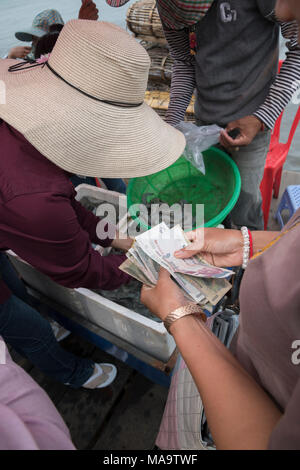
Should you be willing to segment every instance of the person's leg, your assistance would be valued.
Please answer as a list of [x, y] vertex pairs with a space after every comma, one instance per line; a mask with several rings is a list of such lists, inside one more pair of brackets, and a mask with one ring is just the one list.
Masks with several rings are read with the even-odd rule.
[[270, 143], [271, 131], [267, 131], [259, 133], [250, 145], [246, 147], [240, 147], [238, 151], [232, 151], [232, 157], [238, 167], [241, 175], [242, 185], [241, 193], [238, 201], [231, 214], [233, 223], [238, 227], [246, 226], [252, 230], [264, 230], [264, 225], [262, 207], [262, 199], [260, 189], [260, 184], [263, 177], [266, 158], [269, 148]]
[[101, 178], [108, 190], [115, 191], [126, 195], [127, 189], [125, 182], [122, 180], [124, 179], [116, 178], [108, 178], [110, 179], [105, 178]]
[[15, 295], [25, 302], [28, 302], [28, 296], [25, 285], [18, 275], [16, 271], [5, 253], [0, 253], [0, 271], [2, 278], [13, 293]]
[[[36, 303], [34, 298], [29, 296], [26, 289], [24, 282], [20, 278], [17, 273], [17, 272], [12, 264], [6, 254], [0, 252], [0, 273], [7, 286], [8, 286], [12, 293], [24, 302], [30, 305], [34, 308]], [[67, 337], [70, 333], [70, 332], [51, 319], [47, 318], [54, 333], [55, 337], [57, 341], [61, 341]], [[16, 349], [19, 354], [21, 352]]]
[[50, 376], [58, 381], [69, 385], [74, 388], [78, 388], [84, 384], [93, 374], [95, 365], [93, 361], [86, 359], [79, 358], [69, 353], [59, 346], [48, 321], [43, 318], [38, 312], [17, 297], [12, 295], [9, 300], [0, 306], [0, 336], [3, 336], [4, 341], [20, 352], [45, 374]]

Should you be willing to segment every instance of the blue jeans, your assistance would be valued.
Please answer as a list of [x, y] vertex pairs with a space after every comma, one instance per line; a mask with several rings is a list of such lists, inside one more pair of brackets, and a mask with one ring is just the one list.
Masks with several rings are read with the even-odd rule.
[[[115, 191], [120, 193], [125, 194], [127, 190], [126, 185], [123, 179], [117, 178], [101, 178], [108, 190]], [[95, 178], [91, 177], [80, 177], [76, 175], [71, 176], [71, 180], [74, 186], [75, 187], [80, 184], [88, 184], [94, 186], [96, 186]]]
[[0, 256], [0, 270], [3, 278], [14, 294], [3, 304], [0, 304], [0, 336], [20, 354], [28, 359], [39, 369], [45, 374], [60, 382], [67, 384], [74, 388], [78, 388], [84, 384], [92, 374], [94, 369], [94, 362], [90, 360], [77, 357], [63, 349], [56, 340], [49, 322], [45, 319], [33, 308], [27, 303], [28, 295], [24, 285], [17, 275], [14, 269], [6, 256], [2, 253]]
[[[29, 297], [26, 289], [24, 284], [18, 276], [13, 266], [6, 255], [0, 252], [0, 273], [4, 281], [11, 291], [19, 298], [25, 302], [29, 302]], [[1, 303], [0, 306], [1, 309]]]

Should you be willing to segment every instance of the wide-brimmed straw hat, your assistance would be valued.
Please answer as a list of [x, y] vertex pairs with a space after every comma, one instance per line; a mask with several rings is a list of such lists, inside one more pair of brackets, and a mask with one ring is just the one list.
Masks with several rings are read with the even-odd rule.
[[185, 145], [184, 135], [164, 122], [144, 101], [150, 63], [150, 59], [144, 48], [124, 30], [110, 23], [84, 20], [71, 20], [63, 29], [48, 61], [43, 64], [30, 64], [8, 60], [0, 60], [0, 80], [6, 85], [6, 104], [0, 104], [0, 117], [23, 134], [30, 143], [46, 157], [58, 166], [69, 172], [89, 176], [116, 177], [135, 177], [155, 173], [171, 165], [183, 152]]
[[16, 32], [15, 35], [18, 40], [26, 42], [32, 42], [35, 36], [39, 38], [50, 32], [50, 27], [57, 24], [64, 25], [64, 21], [62, 17], [58, 11], [53, 9], [47, 9], [38, 14], [34, 19], [32, 25], [28, 28], [21, 31]]

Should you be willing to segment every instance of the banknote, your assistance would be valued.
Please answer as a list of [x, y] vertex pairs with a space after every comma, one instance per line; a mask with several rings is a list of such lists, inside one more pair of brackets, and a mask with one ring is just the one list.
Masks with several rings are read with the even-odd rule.
[[199, 256], [195, 256], [185, 259], [179, 259], [174, 257], [174, 252], [186, 247], [189, 245], [186, 239], [183, 231], [179, 225], [175, 226], [173, 229], [169, 229], [164, 223], [162, 223], [136, 238], [136, 242], [139, 247], [158, 263], [167, 269], [171, 272], [178, 272], [198, 277], [215, 278], [227, 278], [232, 276], [232, 271], [226, 269], [213, 266], [208, 263]]
[[188, 293], [195, 303], [202, 303], [206, 300], [207, 300], [200, 288], [200, 285], [195, 285], [198, 283], [189, 282], [189, 280], [184, 277], [184, 275], [176, 273], [173, 273], [173, 277], [177, 283], [181, 286], [184, 291], [188, 292]]
[[[186, 293], [188, 299], [204, 306], [208, 301], [211, 305], [215, 306], [230, 289], [231, 287], [229, 282], [225, 280], [214, 280], [200, 279], [195, 277], [193, 278], [187, 275], [174, 273], [173, 278]], [[146, 270], [142, 271], [139, 266], [136, 265], [136, 260], [127, 259], [120, 267], [120, 269], [138, 280], [142, 283], [151, 287], [155, 286], [157, 281], [153, 282], [148, 276]], [[159, 270], [157, 272], [157, 280], [158, 278]]]
[[143, 264], [137, 258], [137, 256], [135, 256], [132, 254], [128, 252], [127, 255], [128, 260], [131, 262], [131, 265], [128, 264], [129, 267], [131, 267], [131, 269], [138, 269], [138, 272], [142, 273], [144, 278], [145, 278], [150, 282], [155, 285], [157, 281], [156, 279], [152, 279], [145, 270], [145, 268]]
[[[183, 274], [179, 274], [180, 278], [185, 284], [186, 288], [188, 288], [191, 295], [196, 297], [195, 299], [197, 302], [197, 296], [194, 295], [197, 289], [212, 305], [216, 305], [232, 287], [230, 282], [225, 279], [211, 279], [195, 277]], [[193, 291], [191, 287], [191, 286], [193, 286]]]
[[120, 270], [128, 274], [142, 283], [150, 287], [155, 287], [155, 283], [154, 285], [145, 275], [133, 262], [128, 259], [120, 266], [119, 267]]
[[169, 231], [170, 238], [168, 239], [164, 237], [153, 241], [156, 246], [156, 251], [164, 261], [164, 262], [168, 264], [172, 271], [199, 277], [210, 278], [227, 278], [232, 276], [232, 271], [214, 266], [210, 265], [199, 256], [195, 256], [185, 259], [179, 259], [174, 257], [174, 252], [180, 249], [189, 246], [183, 231], [179, 225], [178, 225]]
[[160, 266], [155, 260], [146, 254], [144, 250], [141, 249], [138, 245], [134, 245], [134, 247], [130, 249], [128, 253], [134, 257], [144, 268], [144, 270], [147, 275], [151, 280], [152, 282], [156, 283], [158, 279], [159, 272]]
[[127, 254], [128, 259], [141, 270], [144, 274], [151, 282], [151, 283], [156, 284], [156, 283], [158, 279], [158, 274], [156, 273], [151, 271], [144, 263], [136, 250], [131, 249]]
[[134, 248], [138, 247], [144, 252], [159, 265], [164, 267], [164, 268], [168, 269], [169, 267], [164, 261], [160, 255], [157, 250], [155, 243], [156, 240], [161, 240], [165, 239], [168, 240], [170, 230], [165, 223], [161, 223], [152, 229], [136, 237], [135, 241]]
[[156, 285], [158, 279], [160, 267], [167, 269], [173, 278], [184, 291], [188, 298], [201, 305], [208, 305], [211, 310], [223, 297], [231, 289], [231, 285], [227, 278], [232, 275], [232, 271], [212, 266], [199, 256], [195, 256], [191, 258], [183, 260], [179, 260], [174, 257], [174, 252], [187, 246], [189, 242], [186, 237], [180, 226], [176, 226], [171, 230], [165, 223], [161, 223], [152, 229], [137, 237], [133, 246], [127, 254], [128, 260], [119, 268], [147, 285], [152, 286]]
[[[143, 271], [138, 267], [134, 258], [131, 257], [123, 263], [119, 268], [122, 271], [128, 274], [142, 283], [150, 287], [155, 287], [158, 279], [159, 273], [159, 268], [157, 274], [157, 279], [154, 283], [150, 280], [146, 271]], [[198, 303], [202, 303], [204, 306], [208, 302], [206, 298], [200, 293], [199, 288], [192, 285], [189, 286], [189, 282], [184, 282], [179, 279], [178, 278], [177, 283], [183, 288], [185, 297], [190, 301]]]

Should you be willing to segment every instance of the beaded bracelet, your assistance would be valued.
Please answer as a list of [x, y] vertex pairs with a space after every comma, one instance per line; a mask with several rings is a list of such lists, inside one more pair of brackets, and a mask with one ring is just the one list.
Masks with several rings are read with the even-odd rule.
[[242, 227], [241, 230], [244, 242], [243, 253], [243, 261], [242, 268], [245, 269], [246, 269], [249, 261], [250, 255], [250, 240], [249, 231], [247, 227]]

